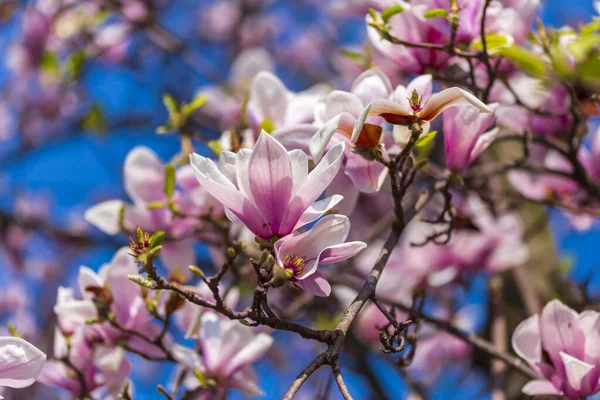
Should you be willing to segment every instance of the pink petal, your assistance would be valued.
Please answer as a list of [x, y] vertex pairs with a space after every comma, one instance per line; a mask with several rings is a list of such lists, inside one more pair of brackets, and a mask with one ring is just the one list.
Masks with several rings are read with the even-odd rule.
[[319, 256], [319, 264], [331, 264], [343, 261], [350, 258], [354, 256], [367, 247], [366, 243], [358, 241], [354, 241], [331, 246], [328, 247], [321, 252]]
[[549, 381], [544, 379], [534, 380], [529, 382], [523, 387], [522, 392], [530, 396], [543, 395], [562, 395], [562, 392], [556, 389], [553, 384]]
[[6, 386], [14, 388], [21, 388], [29, 386], [33, 384], [40, 374], [46, 360], [46, 355], [30, 343], [20, 338], [10, 337], [0, 337], [0, 386]]
[[594, 367], [594, 365], [589, 364], [577, 358], [563, 352], [559, 352], [560, 356], [565, 368], [566, 375], [570, 386], [577, 391], [581, 390], [583, 381], [586, 376]]
[[320, 272], [316, 271], [310, 275], [301, 280], [294, 280], [294, 284], [301, 288], [305, 291], [310, 293], [316, 296], [323, 297], [328, 297], [331, 292], [331, 286], [323, 275]]
[[165, 265], [171, 270], [177, 267], [185, 274], [187, 274], [189, 265], [195, 264], [196, 258], [192, 239], [187, 239], [185, 240], [169, 241], [164, 243], [159, 256]]
[[256, 375], [251, 367], [247, 365], [247, 367], [241, 369], [232, 375], [229, 382], [232, 388], [238, 389], [242, 391], [246, 394], [250, 396], [264, 396], [264, 393], [257, 384], [257, 379]]
[[288, 91], [283, 83], [272, 73], [263, 71], [256, 75], [252, 83], [247, 110], [250, 124], [256, 129], [266, 118], [278, 127], [283, 126], [286, 112], [288, 105]]
[[473, 163], [477, 157], [483, 153], [491, 144], [498, 136], [500, 131], [498, 127], [497, 127], [483, 133], [477, 140], [473, 149], [470, 154], [469, 163]]
[[81, 293], [84, 298], [92, 298], [93, 294], [86, 291], [87, 287], [103, 287], [105, 283], [96, 272], [87, 267], [83, 266], [79, 268], [78, 279], [78, 283]]
[[336, 132], [341, 132], [341, 133], [349, 136], [351, 133], [356, 119], [347, 113], [341, 113], [328, 121], [320, 128], [310, 140], [309, 149], [314, 162], [319, 162]]
[[388, 97], [392, 91], [391, 83], [388, 77], [381, 71], [377, 69], [368, 69], [360, 74], [353, 82], [351, 91], [362, 102], [361, 107], [362, 109], [362, 104], [367, 104], [374, 100]]
[[548, 353], [554, 365], [559, 365], [562, 361], [560, 354], [561, 351], [580, 359], [584, 359], [585, 337], [580, 329], [578, 315], [575, 311], [568, 307], [558, 300], [554, 299], [545, 306], [542, 312], [540, 320], [540, 329], [543, 346]]
[[319, 198], [335, 177], [339, 170], [342, 162], [344, 151], [344, 143], [342, 142], [334, 146], [308, 175], [304, 184], [300, 188], [290, 201], [287, 210], [280, 228], [280, 235], [286, 235], [292, 231], [307, 208]]
[[542, 344], [540, 335], [539, 320], [539, 316], [535, 314], [520, 323], [515, 330], [512, 337], [512, 347], [517, 354], [528, 362], [533, 365], [541, 361], [542, 351]]
[[431, 121], [447, 108], [459, 105], [472, 105], [482, 112], [491, 113], [491, 109], [473, 95], [457, 87], [453, 87], [444, 90], [431, 96], [430, 100], [424, 106], [419, 115], [422, 120]]
[[289, 202], [294, 184], [290, 157], [284, 147], [267, 133], [263, 131], [260, 135], [250, 157], [249, 164], [250, 178], [249, 176], [250, 190], [256, 207], [274, 232], [278, 232]]
[[131, 150], [127, 156], [124, 165], [124, 171], [125, 189], [133, 201], [137, 204], [144, 204], [164, 199], [164, 166], [153, 151], [146, 147], [138, 146]]
[[224, 176], [210, 159], [195, 154], [190, 156], [192, 166], [195, 170], [197, 179], [206, 190], [241, 220], [242, 220], [251, 231], [260, 237], [267, 238], [271, 237], [273, 233], [260, 214], [254, 205]]
[[222, 361], [220, 351], [223, 344], [222, 339], [222, 333], [220, 321], [218, 315], [211, 311], [207, 311], [202, 316], [199, 334], [199, 338], [203, 351], [204, 362], [207, 370], [211, 371], [217, 368]]
[[230, 374], [246, 365], [250, 364], [262, 357], [266, 353], [273, 343], [273, 338], [269, 335], [264, 333], [260, 333], [253, 337], [250, 342], [246, 343], [242, 349], [235, 354], [229, 362], [228, 368], [226, 373]]
[[89, 223], [95, 226], [103, 232], [110, 235], [115, 235], [120, 232], [119, 219], [119, 213], [124, 204], [121, 200], [110, 200], [95, 205], [86, 210], [84, 214], [84, 219]]
[[308, 175], [308, 158], [306, 154], [301, 150], [297, 149], [291, 151], [288, 153], [290, 158], [291, 163], [292, 177], [294, 185], [292, 189], [292, 194], [295, 194], [304, 183]]
[[359, 116], [363, 108], [363, 105], [359, 98], [354, 95], [354, 94], [338, 90], [334, 90], [325, 98], [325, 120], [329, 120], [342, 113], [347, 112], [355, 118]]
[[318, 219], [328, 211], [337, 205], [343, 198], [342, 196], [338, 195], [334, 195], [318, 201], [317, 201], [310, 206], [302, 215], [298, 221], [294, 230], [296, 230], [303, 226], [312, 222]]
[[387, 167], [377, 161], [370, 161], [358, 154], [354, 153], [350, 153], [348, 156], [344, 171], [351, 180], [354, 185], [360, 192], [367, 193], [374, 193], [379, 191], [388, 175]]

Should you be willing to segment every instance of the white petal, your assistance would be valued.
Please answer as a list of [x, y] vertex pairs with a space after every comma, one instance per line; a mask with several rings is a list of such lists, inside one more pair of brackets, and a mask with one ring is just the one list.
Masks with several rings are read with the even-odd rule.
[[473, 95], [457, 87], [453, 87], [444, 90], [431, 96], [430, 100], [425, 105], [420, 113], [420, 118], [426, 121], [431, 121], [447, 108], [459, 105], [472, 105], [482, 112], [491, 113], [492, 111], [489, 107], [478, 99]]
[[561, 351], [559, 353], [562, 360], [564, 364], [567, 377], [570, 386], [577, 391], [581, 390], [582, 381], [589, 371], [593, 369], [594, 365], [589, 364], [576, 358]]
[[229, 362], [227, 373], [229, 374], [248, 364], [250, 364], [262, 357], [272, 345], [273, 339], [269, 334], [261, 333], [257, 335], [238, 352]]
[[46, 359], [46, 355], [30, 343], [20, 338], [10, 337], [0, 337], [0, 386], [6, 386], [16, 388], [21, 388], [29, 386], [35, 382], [42, 369]]
[[328, 211], [337, 205], [344, 197], [340, 195], [334, 195], [327, 198], [317, 201], [310, 206], [302, 215], [295, 227], [294, 230], [296, 230], [305, 225], [314, 221], [323, 215]]
[[89, 223], [95, 226], [106, 234], [115, 235], [120, 232], [119, 219], [119, 214], [121, 209], [124, 205], [124, 202], [120, 200], [110, 200], [95, 205], [86, 210], [84, 214], [84, 219]]
[[535, 314], [520, 323], [515, 330], [512, 337], [512, 346], [515, 352], [522, 358], [532, 364], [539, 362], [541, 360], [542, 348], [539, 326], [539, 316]]
[[537, 380], [533, 380], [529, 382], [522, 388], [522, 392], [530, 396], [545, 395], [562, 395], [562, 392], [556, 389], [553, 384], [549, 381], [544, 379], [539, 379]]

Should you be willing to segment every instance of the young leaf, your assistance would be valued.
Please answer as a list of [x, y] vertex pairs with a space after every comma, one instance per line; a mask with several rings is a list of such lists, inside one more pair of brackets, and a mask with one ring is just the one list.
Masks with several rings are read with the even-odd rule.
[[208, 99], [206, 96], [202, 95], [198, 95], [189, 103], [184, 107], [184, 114], [187, 116], [196, 110], [202, 107], [207, 103]]
[[351, 50], [345, 49], [341, 49], [340, 52], [343, 56], [359, 63], [362, 63], [363, 59], [363, 55], [357, 52]]
[[398, 14], [404, 11], [404, 8], [400, 5], [394, 5], [387, 8], [381, 12], [381, 17], [384, 22], [387, 23], [389, 19], [393, 16]]
[[212, 150], [216, 155], [220, 155], [220, 154], [223, 150], [223, 148], [219, 140], [212, 140], [207, 143], [207, 145], [211, 151]]
[[159, 246], [161, 246], [164, 240], [165, 236], [165, 232], [163, 231], [156, 231], [152, 236], [150, 240], [150, 249], [154, 249]]
[[425, 147], [434, 140], [438, 132], [436, 131], [432, 131], [420, 137], [419, 138], [415, 144], [416, 147]]
[[448, 12], [446, 9], [438, 8], [439, 9], [434, 9], [426, 11], [423, 15], [427, 19], [440, 17], [444, 18], [448, 18]]
[[168, 111], [170, 116], [176, 115], [178, 110], [177, 104], [174, 98], [169, 94], [165, 94], [163, 97], [163, 102]]
[[[499, 34], [492, 33], [485, 36], [486, 45], [488, 52], [493, 54], [497, 52], [498, 49], [505, 47], [511, 46], [514, 42], [512, 36], [507, 36]], [[480, 36], [472, 41], [471, 46], [478, 50], [483, 50], [483, 46]]]
[[176, 178], [176, 171], [175, 167], [171, 164], [167, 164], [165, 167], [165, 171], [164, 192], [168, 199], [171, 199], [175, 192]]
[[80, 77], [87, 58], [86, 52], [83, 48], [70, 54], [67, 58], [65, 62], [65, 67], [67, 72], [72, 79], [77, 79]]

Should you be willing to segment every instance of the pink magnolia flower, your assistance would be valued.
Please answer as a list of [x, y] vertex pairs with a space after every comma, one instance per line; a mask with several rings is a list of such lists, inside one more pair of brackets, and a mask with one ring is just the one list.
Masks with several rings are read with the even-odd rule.
[[[119, 220], [121, 207], [124, 207], [123, 225], [129, 231], [134, 231], [138, 226], [147, 231], [165, 231], [169, 236], [179, 240], [166, 240], [160, 253], [161, 260], [170, 268], [178, 266], [187, 272], [187, 266], [194, 263], [195, 255], [190, 236], [198, 223], [198, 219], [175, 216], [166, 206], [158, 209], [149, 209], [150, 203], [161, 202], [166, 205], [168, 201], [164, 191], [165, 168], [155, 153], [146, 147], [136, 147], [127, 155], [124, 165], [125, 189], [134, 204], [126, 204], [120, 200], [111, 200], [100, 203], [87, 210], [84, 215], [84, 219], [107, 234], [114, 235], [120, 232]], [[192, 175], [190, 167], [186, 166], [177, 171], [177, 182], [182, 190], [175, 193], [172, 199], [182, 212], [189, 215], [202, 215], [217, 206], [216, 212], [219, 212], [219, 204], [198, 185], [197, 181], [189, 179]]]
[[[359, 147], [354, 145], [350, 140], [354, 126], [359, 118], [362, 110], [365, 106], [376, 99], [388, 97], [392, 91], [389, 79], [382, 73], [376, 70], [366, 70], [353, 83], [351, 92], [333, 91], [315, 108], [315, 123], [322, 126], [311, 139], [309, 147], [313, 160], [319, 161], [329, 144], [343, 142], [347, 144], [345, 155], [344, 172], [352, 182], [358, 191], [370, 193], [379, 191], [387, 175], [387, 168], [379, 162], [374, 160], [369, 160], [352, 150]], [[381, 117], [370, 117], [369, 122], [375, 125], [380, 125], [383, 121]], [[373, 143], [364, 143], [363, 148], [376, 147], [380, 140], [378, 136]], [[383, 153], [387, 154], [384, 147], [382, 146]]]
[[394, 140], [401, 145], [406, 144], [411, 135], [408, 125], [422, 120], [423, 133], [427, 133], [429, 129], [429, 123], [445, 110], [451, 107], [462, 105], [469, 105], [484, 113], [492, 113], [491, 109], [473, 95], [457, 87], [449, 88], [432, 95], [432, 75], [421, 75], [410, 82], [406, 87], [398, 85], [390, 99], [377, 99], [370, 102], [362, 111], [354, 127], [351, 139], [354, 144], [358, 141], [365, 122], [367, 118], [378, 115], [383, 117], [388, 122], [395, 125], [394, 130]]
[[542, 311], [541, 315], [534, 315], [519, 324], [513, 333], [512, 342], [513, 348], [518, 355], [527, 361], [534, 370], [540, 375], [541, 379], [531, 381], [523, 387], [523, 393], [530, 395], [557, 395], [572, 399], [584, 398], [600, 391], [600, 313], [593, 311], [585, 311], [579, 314], [556, 299], [548, 303]]
[[[456, 173], [463, 173], [473, 161], [491, 144], [498, 134], [499, 128], [488, 130], [494, 121], [494, 113], [485, 114], [470, 106], [459, 106], [447, 110], [443, 116], [443, 130], [445, 146], [446, 164], [449, 170]], [[490, 108], [495, 109], [495, 105], [490, 105]]]
[[74, 333], [69, 336], [69, 346], [66, 338], [59, 329], [55, 329], [54, 346], [54, 353], [55, 359], [46, 363], [38, 379], [40, 383], [67, 391], [75, 397], [80, 397], [84, 391], [81, 382], [73, 370], [60, 360], [67, 357], [73, 367], [77, 369], [82, 375], [87, 393], [92, 394], [103, 389], [116, 398], [121, 391], [125, 382], [128, 378], [131, 368], [131, 364], [123, 355], [123, 349], [119, 348], [106, 349], [101, 346], [94, 346], [93, 339], [86, 335], [84, 326], [80, 326]]
[[14, 337], [0, 337], [0, 387], [5, 386], [15, 388], [23, 388], [32, 385], [36, 380], [40, 374], [46, 360], [46, 355], [30, 343], [20, 338]]
[[[398, 1], [394, 3], [401, 5], [404, 11], [389, 18], [390, 34], [402, 40], [413, 43], [445, 44], [447, 40], [446, 34], [423, 18], [423, 13], [430, 9], [424, 4], [410, 4], [404, 1]], [[448, 54], [442, 51], [425, 49], [411, 48], [391, 43], [381, 37], [378, 31], [371, 26], [367, 26], [367, 34], [374, 47], [401, 66], [406, 72], [420, 74], [428, 67], [440, 69], [446, 66], [450, 58]], [[372, 22], [372, 18], [369, 14], [365, 17], [367, 25]]]
[[226, 207], [228, 217], [235, 222], [242, 222], [257, 236], [267, 239], [275, 235], [281, 237], [290, 233], [299, 227], [315, 220], [341, 200], [339, 195], [315, 202], [331, 182], [339, 170], [341, 164], [344, 148], [343, 144], [335, 145], [314, 169], [308, 174], [308, 160], [306, 154], [299, 150], [288, 151], [275, 139], [263, 131], [253, 149], [242, 149], [237, 153], [221, 152], [221, 170], [209, 159], [196, 154], [191, 155], [191, 164], [202, 187]]
[[366, 247], [366, 243], [358, 241], [344, 243], [350, 231], [350, 222], [347, 217], [335, 214], [327, 216], [318, 221], [310, 230], [303, 233], [296, 232], [277, 241], [274, 246], [277, 263], [295, 285], [317, 296], [329, 296], [331, 288], [324, 276], [316, 270], [320, 264], [331, 264], [343, 261], [354, 256]]
[[[94, 300], [94, 293], [88, 289], [102, 289], [109, 290], [113, 294], [110, 310], [114, 315], [116, 322], [127, 329], [142, 332], [149, 337], [158, 336], [161, 330], [159, 325], [155, 324], [147, 308], [139, 286], [129, 280], [128, 275], [139, 273], [133, 258], [129, 254], [130, 248], [123, 247], [115, 255], [110, 263], [104, 265], [97, 273], [86, 267], [80, 267], [78, 281], [82, 299], [75, 299], [73, 290], [68, 288], [59, 288], [58, 300], [54, 310], [58, 317], [61, 328], [66, 327], [68, 332], [83, 324], [87, 321], [98, 317], [98, 312]], [[163, 352], [159, 347], [145, 341], [138, 336], [126, 334], [106, 323], [90, 325], [87, 330], [96, 337], [99, 342], [113, 347], [121, 341], [126, 340], [130, 348], [158, 357], [164, 356]]]
[[[263, 395], [262, 390], [258, 387], [255, 374], [251, 364], [263, 356], [271, 346], [274, 338], [265, 333], [259, 333], [255, 335], [251, 328], [243, 325], [236, 321], [220, 318], [214, 311], [206, 311], [202, 317], [199, 338], [202, 350], [202, 358], [196, 351], [177, 345], [172, 350], [179, 362], [198, 372], [209, 381], [213, 379], [213, 384], [219, 385], [213, 389], [224, 394], [228, 388], [239, 389], [250, 395]], [[194, 377], [185, 382], [192, 389], [197, 389], [200, 385], [199, 381]], [[211, 399], [211, 390], [207, 387], [207, 393], [202, 393], [198, 399]]]

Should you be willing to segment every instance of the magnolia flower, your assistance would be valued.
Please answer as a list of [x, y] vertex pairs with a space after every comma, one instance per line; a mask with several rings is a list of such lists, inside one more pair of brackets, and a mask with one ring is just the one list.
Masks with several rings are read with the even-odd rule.
[[533, 369], [540, 375], [541, 379], [531, 381], [522, 388], [523, 393], [530, 395], [556, 395], [563, 396], [569, 399], [579, 399], [584, 398], [600, 391], [600, 313], [593, 311], [585, 311], [579, 314], [556, 299], [548, 303], [542, 311], [541, 316], [533, 315], [518, 325], [512, 337], [512, 345], [517, 354], [528, 362]]
[[190, 158], [198, 180], [205, 189], [227, 208], [227, 215], [233, 222], [241, 222], [257, 236], [268, 239], [275, 235], [281, 237], [289, 234], [299, 227], [317, 219], [341, 200], [341, 196], [334, 196], [315, 202], [333, 179], [340, 167], [345, 146], [341, 143], [333, 147], [315, 168], [308, 174], [308, 160], [306, 154], [299, 150], [288, 151], [275, 139], [263, 131], [252, 150], [242, 149], [236, 154], [225, 151], [221, 153], [221, 170], [209, 159], [193, 153]]
[[14, 337], [0, 337], [0, 387], [5, 386], [15, 388], [23, 388], [32, 385], [36, 380], [40, 374], [46, 360], [46, 355], [30, 343], [20, 338]]
[[[166, 206], [168, 202], [164, 189], [165, 177], [165, 167], [153, 151], [143, 146], [133, 148], [126, 158], [124, 165], [125, 190], [134, 203], [127, 204], [120, 200], [111, 200], [100, 203], [87, 210], [84, 215], [85, 220], [107, 234], [114, 235], [121, 231], [120, 223], [121, 209], [123, 209], [123, 225], [129, 231], [134, 231], [138, 226], [147, 231], [164, 231], [170, 236], [176, 238], [188, 234], [194, 230], [198, 223], [198, 219], [175, 216]], [[188, 215], [201, 215], [219, 205], [194, 181], [195, 186], [190, 184], [191, 168], [185, 166], [177, 171], [177, 182], [183, 190], [175, 192], [172, 199], [180, 211]], [[191, 238], [178, 240], [168, 240], [163, 243], [160, 258], [170, 268], [178, 266], [186, 272], [188, 266], [194, 263], [195, 255]], [[162, 202], [165, 207], [157, 208], [148, 207], [153, 203]]]
[[[376, 70], [366, 70], [353, 83], [351, 92], [333, 91], [315, 109], [315, 122], [322, 126], [312, 138], [309, 147], [313, 160], [319, 161], [328, 146], [332, 143], [344, 142], [348, 145], [345, 155], [344, 173], [348, 176], [358, 191], [369, 193], [379, 191], [387, 175], [387, 168], [380, 162], [366, 159], [352, 149], [375, 149], [379, 144], [382, 129], [379, 125], [384, 121], [379, 117], [371, 117], [369, 125], [365, 125], [363, 140], [353, 144], [350, 140], [354, 126], [360, 116], [363, 107], [375, 99], [388, 97], [392, 90], [389, 80], [384, 74]], [[381, 150], [385, 154], [385, 147]]]
[[296, 232], [277, 241], [274, 246], [277, 264], [280, 269], [278, 271], [297, 286], [317, 296], [329, 296], [331, 288], [324, 276], [316, 270], [320, 264], [331, 264], [343, 261], [354, 256], [367, 246], [364, 242], [356, 241], [344, 243], [350, 231], [350, 222], [347, 217], [336, 214], [327, 216], [318, 221], [309, 231], [302, 233]]
[[429, 131], [429, 122], [436, 118], [439, 114], [448, 108], [461, 105], [469, 105], [484, 113], [489, 113], [493, 111], [473, 95], [457, 87], [449, 88], [432, 95], [432, 75], [422, 75], [411, 81], [406, 87], [398, 85], [390, 99], [378, 99], [371, 102], [364, 108], [353, 130], [351, 140], [355, 144], [360, 138], [366, 119], [371, 116], [380, 115], [388, 122], [395, 125], [394, 130], [394, 138], [397, 144], [406, 145], [411, 135], [409, 125], [417, 122], [421, 124], [424, 134]]
[[[373, 46], [398, 64], [405, 71], [409, 73], [422, 73], [428, 67], [443, 69], [451, 57], [445, 52], [441, 51], [408, 47], [392, 43], [382, 38], [378, 30], [368, 24], [374, 22], [369, 13], [366, 17], [367, 29], [367, 34]], [[388, 21], [390, 34], [402, 40], [413, 43], [422, 43], [445, 44], [447, 40], [445, 33], [423, 18], [423, 13], [430, 9], [424, 4], [410, 4], [404, 1], [395, 1], [394, 4], [400, 5], [404, 11], [393, 16]]]
[[250, 94], [247, 106], [247, 116], [249, 125], [257, 132], [260, 126], [267, 121], [274, 128], [280, 128], [292, 126], [305, 123], [311, 123], [313, 120], [313, 111], [317, 102], [325, 95], [325, 88], [322, 86], [315, 86], [305, 91], [298, 93], [292, 93], [285, 86], [276, 76], [269, 72], [261, 72], [256, 75], [251, 85]]
[[[117, 323], [128, 330], [144, 332], [146, 336], [153, 337], [158, 336], [161, 330], [159, 325], [155, 324], [147, 308], [139, 286], [129, 280], [127, 275], [138, 274], [137, 266], [129, 253], [129, 248], [123, 247], [115, 255], [110, 263], [104, 265], [97, 273], [86, 267], [80, 267], [78, 281], [82, 299], [75, 299], [73, 289], [60, 287], [58, 300], [54, 310], [58, 317], [61, 328], [66, 327], [71, 330], [87, 321], [98, 317], [98, 307], [95, 300], [109, 298], [108, 305]], [[126, 341], [128, 346], [144, 353], [159, 357], [164, 356], [163, 352], [159, 347], [146, 342], [136, 335], [130, 335], [114, 328], [109, 323], [93, 324], [89, 329], [93, 330], [104, 344], [111, 346], [121, 341]], [[121, 359], [115, 359], [115, 363], [119, 363]]]
[[[470, 106], [457, 106], [446, 111], [443, 117], [443, 130], [445, 146], [446, 164], [449, 170], [456, 173], [463, 173], [473, 161], [491, 144], [498, 134], [499, 128], [488, 130], [494, 120], [494, 113], [485, 114], [480, 113], [474, 108]], [[491, 105], [491, 109], [495, 109], [495, 105]]]
[[[202, 317], [199, 338], [202, 350], [202, 358], [196, 351], [177, 345], [173, 347], [173, 354], [179, 362], [198, 372], [204, 379], [207, 386], [218, 385], [215, 390], [225, 391], [229, 388], [239, 389], [250, 395], [263, 395], [262, 390], [258, 387], [255, 374], [251, 364], [263, 356], [273, 343], [273, 338], [269, 335], [264, 333], [254, 334], [251, 328], [243, 325], [236, 321], [220, 318], [214, 311], [206, 311]], [[199, 380], [194, 377], [185, 381], [191, 390], [200, 387]]]
[[100, 345], [92, 346], [91, 338], [86, 335], [84, 326], [80, 326], [74, 333], [70, 335], [69, 342], [59, 329], [55, 329], [54, 344], [54, 359], [46, 363], [37, 381], [46, 385], [62, 389], [72, 394], [73, 398], [79, 398], [84, 392], [80, 378], [63, 362], [58, 360], [68, 358], [70, 364], [80, 372], [87, 393], [91, 394], [104, 387], [110, 396], [105, 398], [116, 398], [121, 391], [125, 382], [128, 378], [131, 368], [130, 362], [123, 356], [124, 351], [121, 347], [107, 348]]

